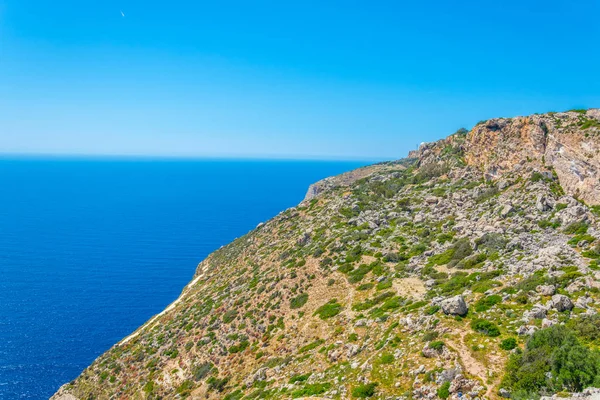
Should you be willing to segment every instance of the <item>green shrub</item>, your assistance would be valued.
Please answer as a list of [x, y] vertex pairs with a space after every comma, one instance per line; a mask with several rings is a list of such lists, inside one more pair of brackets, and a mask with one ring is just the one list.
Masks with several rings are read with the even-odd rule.
[[449, 390], [450, 386], [450, 382], [445, 382], [438, 388], [437, 393], [438, 397], [439, 397], [442, 399], [446, 399], [450, 396], [450, 392]]
[[332, 385], [328, 383], [314, 383], [312, 384], [307, 384], [304, 388], [296, 390], [292, 392], [292, 398], [308, 397], [312, 396], [316, 396], [325, 393]]
[[373, 265], [372, 264], [366, 265], [368, 264], [361, 264], [357, 269], [353, 270], [348, 273], [348, 281], [351, 283], [357, 283], [361, 281], [367, 273], [368, 273], [373, 269]]
[[185, 380], [177, 387], [176, 392], [177, 393], [184, 397], [188, 396], [191, 392], [194, 386], [193, 382], [189, 380]]
[[230, 393], [224, 397], [223, 396], [223, 400], [240, 400], [244, 397], [244, 393], [239, 389], [231, 393]]
[[243, 351], [249, 346], [249, 342], [246, 340], [243, 341], [235, 345], [233, 345], [228, 349], [229, 353], [233, 354], [242, 352]]
[[482, 293], [482, 294], [493, 288], [498, 287], [503, 285], [499, 282], [494, 280], [485, 280], [476, 283], [472, 285], [471, 290], [476, 293]]
[[392, 287], [392, 281], [388, 279], [378, 283], [376, 288], [378, 291], [390, 288]]
[[595, 259], [599, 259], [600, 257], [600, 242], [599, 240], [594, 247], [586, 251], [582, 252], [582, 255], [585, 257]]
[[214, 391], [221, 392], [226, 388], [228, 381], [229, 383], [229, 379], [230, 378], [226, 377], [220, 379], [216, 377], [212, 376], [214, 377], [210, 377], [207, 381], [209, 389], [209, 390]]
[[394, 296], [383, 303], [380, 308], [384, 311], [388, 311], [393, 310], [399, 308], [402, 304], [403, 299], [402, 298], [398, 296]]
[[536, 271], [535, 273], [528, 277], [522, 280], [517, 284], [513, 288], [515, 293], [521, 291], [527, 292], [532, 291], [539, 285], [552, 284], [552, 281], [546, 277], [545, 271]]
[[354, 304], [352, 307], [353, 310], [358, 311], [363, 311], [368, 309], [390, 298], [393, 298], [394, 296], [393, 292], [384, 292], [371, 299], [367, 299], [365, 302], [361, 303]]
[[523, 293], [521, 293], [515, 297], [515, 301], [520, 304], [527, 304], [529, 301], [529, 299], [527, 295]]
[[480, 253], [475, 255], [474, 255], [464, 259], [457, 264], [457, 267], [463, 269], [472, 269], [479, 268], [483, 266], [483, 264], [487, 259], [488, 258], [486, 253]]
[[425, 309], [424, 313], [427, 315], [432, 315], [439, 311], [441, 307], [437, 305], [433, 305]]
[[590, 342], [595, 342], [600, 341], [600, 314], [595, 314], [591, 315], [583, 315], [577, 318], [573, 318], [567, 322], [567, 327], [571, 329], [577, 336], [579, 338], [585, 341]]
[[491, 296], [484, 297], [478, 300], [475, 304], [475, 310], [478, 312], [484, 312], [488, 310], [493, 307], [493, 306], [502, 302], [502, 297], [499, 295], [489, 295]]
[[430, 163], [420, 167], [417, 174], [414, 177], [413, 182], [417, 184], [425, 182], [429, 180], [443, 175], [449, 171], [449, 167], [444, 163]]
[[444, 252], [430, 257], [428, 262], [438, 265], [443, 265], [447, 264], [451, 266], [455, 265], [459, 262], [473, 253], [473, 250], [468, 239], [460, 239]]
[[393, 355], [389, 353], [385, 353], [383, 354], [382, 354], [379, 360], [379, 363], [382, 364], [392, 364], [395, 359]]
[[332, 299], [332, 300], [318, 308], [313, 315], [317, 315], [323, 320], [331, 318], [339, 314], [343, 308], [342, 304], [337, 303], [337, 299]]
[[429, 348], [430, 348], [437, 351], [441, 351], [445, 345], [446, 344], [442, 341], [434, 341], [430, 343], [429, 344]]
[[570, 224], [563, 231], [567, 234], [571, 234], [582, 235], [586, 234], [589, 226], [587, 223], [583, 222], [574, 222]]
[[[502, 274], [502, 270], [498, 269], [493, 271], [484, 273], [477, 272], [470, 274], [463, 272], [458, 272], [452, 275], [451, 279], [445, 279], [439, 286], [440, 294], [447, 295], [451, 295], [460, 293], [472, 286], [480, 287], [486, 284], [484, 283]], [[434, 291], [430, 291], [430, 296], [434, 294]]]
[[427, 331], [423, 336], [423, 341], [426, 342], [432, 341], [438, 337], [438, 332], [436, 331]]
[[560, 222], [557, 220], [553, 221], [547, 220], [542, 220], [538, 221], [538, 226], [543, 229], [550, 228], [556, 229], [557, 228], [560, 226]]
[[303, 293], [295, 297], [290, 300], [290, 308], [293, 309], [298, 309], [304, 306], [308, 300], [309, 295], [307, 294], [309, 293]]
[[299, 349], [299, 352], [302, 353], [312, 350], [319, 346], [325, 342], [323, 339], [319, 339], [309, 344], [304, 346]]
[[442, 253], [435, 255], [433, 255], [429, 258], [429, 262], [434, 264], [437, 265], [443, 265], [448, 264], [451, 260], [454, 253], [454, 249], [450, 248], [448, 249]]
[[297, 382], [303, 382], [307, 380], [312, 374], [310, 373], [305, 373], [307, 374], [292, 375], [294, 376], [290, 377], [289, 382], [291, 384], [293, 384]]
[[144, 392], [148, 394], [152, 393], [154, 390], [154, 386], [155, 386], [153, 381], [149, 381], [144, 385], [143, 390]]
[[590, 242], [594, 242], [596, 239], [595, 237], [588, 234], [578, 234], [571, 238], [567, 243], [573, 247], [577, 246], [579, 242], [584, 241]]
[[600, 353], [581, 344], [573, 332], [565, 326], [557, 325], [536, 331], [528, 340], [523, 352], [510, 357], [501, 386], [513, 391], [526, 394], [549, 394], [561, 391], [578, 392], [589, 386], [600, 384]]
[[472, 321], [471, 328], [475, 331], [491, 337], [496, 337], [500, 335], [499, 328], [493, 323], [483, 319], [477, 319]]
[[507, 338], [502, 341], [499, 346], [501, 349], [509, 351], [512, 350], [517, 347], [517, 342], [515, 338]]
[[545, 176], [539, 172], [538, 171], [534, 171], [531, 176], [530, 179], [532, 182], [537, 182], [546, 180]]
[[367, 398], [371, 397], [375, 394], [375, 390], [377, 385], [376, 383], [370, 383], [368, 384], [362, 384], [353, 388], [352, 391], [352, 396], [356, 397], [357, 398]]

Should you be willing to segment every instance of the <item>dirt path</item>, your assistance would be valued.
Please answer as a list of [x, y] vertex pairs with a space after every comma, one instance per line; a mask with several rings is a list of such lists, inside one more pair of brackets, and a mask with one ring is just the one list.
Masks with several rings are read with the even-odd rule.
[[[473, 377], [478, 378], [484, 383], [487, 388], [484, 398], [489, 399], [496, 399], [495, 391], [499, 384], [501, 379], [501, 376], [496, 369], [492, 369], [498, 376], [491, 384], [487, 384], [488, 372], [491, 369], [472, 356], [471, 351], [465, 344], [464, 341], [467, 332], [459, 332], [459, 340], [448, 340], [448, 344], [457, 351], [457, 353], [466, 372]], [[495, 365], [499, 365], [499, 359], [497, 356], [489, 354], [490, 364]]]

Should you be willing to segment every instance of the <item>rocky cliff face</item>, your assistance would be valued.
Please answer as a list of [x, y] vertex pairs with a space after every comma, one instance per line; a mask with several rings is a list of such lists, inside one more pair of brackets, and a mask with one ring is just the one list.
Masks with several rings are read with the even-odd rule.
[[[599, 204], [600, 198], [600, 109], [593, 109], [558, 113], [554, 113], [524, 117], [492, 119], [478, 124], [467, 136], [464, 144], [465, 160], [468, 165], [475, 166], [491, 178], [496, 178], [508, 173], [517, 173], [525, 166], [549, 171], [556, 174], [565, 192], [590, 204]], [[410, 156], [417, 158], [426, 157], [432, 146], [440, 149], [448, 145], [447, 140], [433, 144], [427, 144]]]
[[577, 391], [600, 384], [600, 317], [596, 314], [600, 307], [600, 216], [598, 182], [599, 110], [510, 118], [479, 123], [471, 132], [423, 145], [406, 160], [368, 167], [315, 184], [300, 205], [286, 211], [206, 258], [177, 301], [100, 357], [74, 381], [64, 386], [52, 399], [282, 399], [301, 398], [454, 399], [531, 398], [535, 395]]

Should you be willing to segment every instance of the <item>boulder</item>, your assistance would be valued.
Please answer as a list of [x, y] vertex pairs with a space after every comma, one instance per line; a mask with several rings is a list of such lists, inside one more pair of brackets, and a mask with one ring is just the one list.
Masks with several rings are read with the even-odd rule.
[[534, 334], [537, 329], [537, 327], [535, 326], [527, 326], [523, 325], [517, 329], [517, 334], [523, 336], [523, 335], [527, 335], [528, 336]]
[[546, 318], [545, 317], [542, 321], [542, 328], [547, 328], [557, 324], [557, 321], [553, 320], [550, 320]]
[[536, 291], [542, 295], [545, 296], [550, 296], [554, 295], [556, 290], [555, 286], [551, 285], [540, 285], [536, 287]]
[[359, 353], [361, 349], [359, 345], [355, 344], [346, 344], [345, 349], [346, 347], [347, 353], [347, 357], [350, 358], [354, 357], [355, 356]]
[[574, 306], [572, 302], [569, 297], [559, 294], [555, 294], [557, 295], [552, 296], [552, 304], [555, 309], [560, 312], [571, 310]]
[[500, 214], [502, 218], [506, 218], [507, 217], [515, 211], [512, 205], [510, 204], [505, 204], [502, 208], [500, 212]]
[[553, 206], [553, 201], [549, 199], [543, 195], [538, 195], [536, 203], [536, 207], [539, 211], [544, 212], [552, 210]]
[[531, 310], [524, 312], [524, 316], [527, 320], [531, 318], [538, 319], [543, 319], [545, 318], [547, 313], [547, 309], [539, 304], [535, 304]]
[[448, 315], [457, 315], [462, 316], [466, 315], [468, 311], [468, 307], [462, 295], [459, 295], [446, 299], [441, 302], [441, 306], [444, 313]]

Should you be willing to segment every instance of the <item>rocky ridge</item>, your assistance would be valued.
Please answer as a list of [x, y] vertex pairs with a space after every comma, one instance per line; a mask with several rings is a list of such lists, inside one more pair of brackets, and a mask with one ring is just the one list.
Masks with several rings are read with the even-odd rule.
[[[530, 398], [538, 394], [550, 396], [600, 385], [600, 318], [597, 313], [600, 308], [600, 188], [600, 110], [575, 111], [481, 122], [468, 133], [459, 133], [437, 142], [425, 144], [403, 161], [378, 164], [314, 184], [301, 204], [288, 210], [212, 254], [200, 264], [193, 279], [176, 302], [96, 360], [76, 380], [62, 387], [52, 399], [287, 399], [294, 398], [461, 399]], [[587, 373], [581, 377], [559, 361], [566, 357], [574, 365], [583, 356]], [[549, 361], [532, 367], [534, 359]]]

